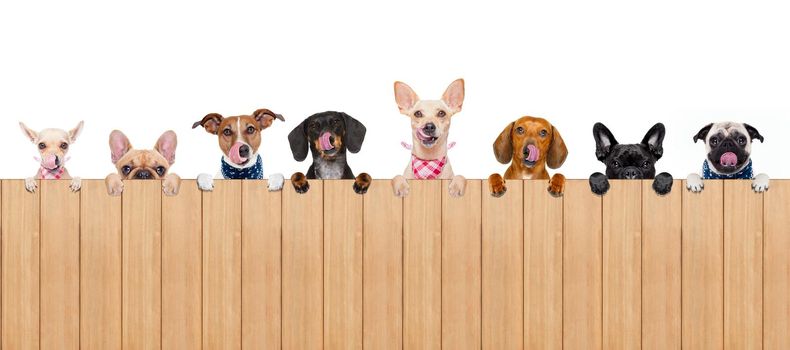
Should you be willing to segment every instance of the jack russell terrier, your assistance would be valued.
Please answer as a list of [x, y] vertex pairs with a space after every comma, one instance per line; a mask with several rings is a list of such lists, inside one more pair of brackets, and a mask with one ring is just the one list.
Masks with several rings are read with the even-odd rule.
[[68, 159], [66, 155], [69, 151], [70, 145], [74, 143], [82, 130], [84, 124], [81, 120], [76, 127], [67, 132], [61, 129], [45, 129], [37, 132], [27, 127], [24, 123], [20, 122], [19, 124], [22, 130], [32, 143], [36, 145], [40, 155], [35, 159], [41, 163], [39, 169], [34, 177], [25, 178], [25, 186], [27, 191], [31, 192], [35, 192], [38, 186], [36, 180], [71, 180], [69, 188], [75, 192], [80, 190], [81, 186], [81, 179], [78, 177], [71, 177], [64, 164]]

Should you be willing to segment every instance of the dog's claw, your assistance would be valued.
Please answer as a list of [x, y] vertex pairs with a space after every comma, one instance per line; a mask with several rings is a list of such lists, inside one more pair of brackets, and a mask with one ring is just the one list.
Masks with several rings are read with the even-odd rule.
[[78, 192], [81, 188], [81, 178], [77, 177], [74, 177], [71, 182], [69, 187], [72, 192]]
[[29, 178], [25, 179], [25, 187], [27, 191], [31, 193], [35, 193], [37, 189], [38, 186], [36, 180], [32, 178]]
[[393, 192], [396, 197], [401, 198], [408, 196], [410, 189], [409, 185], [405, 178], [399, 175], [393, 178], [392, 182]]
[[449, 185], [449, 193], [451, 197], [459, 198], [463, 196], [465, 191], [466, 180], [463, 176], [457, 175], [451, 181]]
[[757, 193], [762, 193], [768, 190], [769, 188], [769, 183], [770, 181], [769, 177], [765, 174], [760, 174], [755, 177], [755, 178], [752, 183], [752, 189]]
[[305, 175], [299, 172], [296, 172], [291, 177], [291, 181], [296, 193], [303, 194], [309, 191], [310, 186], [308, 181]]
[[703, 191], [704, 187], [704, 183], [700, 175], [692, 173], [688, 175], [686, 185], [687, 190], [693, 193], [698, 193]]

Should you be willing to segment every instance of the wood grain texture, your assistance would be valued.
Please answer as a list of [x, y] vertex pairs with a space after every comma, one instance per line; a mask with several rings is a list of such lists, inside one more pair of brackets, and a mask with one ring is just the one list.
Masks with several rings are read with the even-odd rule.
[[[642, 181], [624, 180], [611, 180], [611, 190], [602, 198], [603, 204], [603, 349], [636, 349], [641, 347], [641, 268], [642, 192]], [[656, 195], [652, 190], [643, 195]]]
[[323, 188], [323, 180], [310, 180], [310, 190], [305, 194], [297, 194], [290, 183], [286, 183], [282, 193], [283, 209], [283, 225], [282, 252], [282, 341], [283, 349], [318, 349], [323, 347]]
[[3, 180], [2, 185], [2, 316], [2, 349], [30, 349], [39, 348], [40, 324], [40, 277], [39, 273], [40, 241], [39, 208], [40, 192], [28, 193], [25, 188], [23, 180]]
[[682, 220], [682, 347], [690, 349], [723, 349], [723, 267], [723, 184], [721, 180], [706, 180], [704, 192], [692, 193], [684, 189], [682, 203], [683, 209]]
[[364, 213], [363, 224], [364, 237], [363, 258], [363, 347], [367, 349], [377, 349], [392, 350], [403, 349], [403, 200], [393, 195], [389, 180], [374, 180], [363, 199], [363, 209]]
[[681, 349], [681, 213], [682, 209], [681, 204], [682, 193], [687, 190], [683, 186], [682, 181], [676, 180], [673, 185], [673, 192], [664, 196], [659, 196], [652, 192], [652, 181], [642, 181], [642, 329], [642, 349], [650, 350]]
[[181, 187], [178, 196], [162, 196], [162, 347], [166, 349], [196, 349], [202, 346], [202, 211], [201, 191], [191, 183]]
[[523, 206], [524, 242], [523, 248], [524, 254], [524, 343], [526, 349], [562, 349], [563, 341], [563, 202], [568, 196], [556, 198], [547, 193], [547, 184], [543, 181], [525, 181]]
[[242, 181], [242, 349], [279, 349], [281, 345], [281, 267], [282, 192], [268, 192], [268, 181]]
[[523, 181], [511, 180], [506, 183], [508, 190], [502, 198], [495, 198], [485, 191], [482, 195], [482, 344], [484, 349], [522, 349], [524, 338], [524, 291], [524, 259], [523, 252], [524, 222], [523, 218], [524, 212], [523, 203], [524, 197]]
[[771, 180], [771, 188], [764, 196], [764, 216], [765, 220], [764, 249], [764, 278], [763, 282], [764, 290], [764, 303], [763, 307], [764, 315], [764, 349], [790, 349], [790, 292], [790, 248], [790, 196], [790, 180]]
[[442, 323], [442, 193], [446, 190], [440, 181], [426, 181], [414, 180], [410, 182], [410, 193], [404, 200], [404, 267], [404, 302], [404, 349], [441, 349]]
[[726, 349], [762, 349], [763, 323], [763, 288], [763, 194], [754, 193], [751, 187], [751, 181], [724, 181], [724, 343]]
[[146, 180], [124, 181], [124, 190], [122, 197], [123, 232], [122, 236], [123, 248], [123, 290], [122, 295], [123, 303], [123, 349], [159, 349], [161, 344], [161, 258], [162, 198], [161, 181]]
[[41, 348], [78, 349], [80, 345], [79, 315], [80, 267], [80, 193], [71, 191], [70, 180], [49, 180], [41, 182], [40, 192], [41, 200], [41, 227], [41, 255], [47, 258], [40, 261], [41, 287]]
[[80, 343], [82, 349], [91, 349], [102, 350], [121, 349], [122, 340], [122, 198], [108, 196], [103, 180], [83, 180], [81, 189], [80, 222]]
[[202, 334], [203, 348], [212, 349], [241, 349], [241, 280], [242, 232], [241, 217], [242, 213], [241, 202], [241, 180], [221, 180], [215, 182], [214, 190], [210, 192], [203, 192], [203, 322]]
[[588, 182], [583, 180], [573, 180], [566, 183], [564, 206], [563, 268], [563, 349], [602, 349], [602, 198], [591, 193]]

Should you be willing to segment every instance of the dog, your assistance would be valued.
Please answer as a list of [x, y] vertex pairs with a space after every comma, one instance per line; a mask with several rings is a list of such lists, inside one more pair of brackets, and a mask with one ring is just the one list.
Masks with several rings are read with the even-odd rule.
[[[563, 164], [568, 154], [565, 143], [560, 133], [553, 125], [543, 118], [525, 116], [507, 125], [494, 142], [493, 147], [495, 157], [500, 163], [505, 164], [511, 163], [505, 173], [504, 178], [498, 174], [492, 174], [489, 178], [489, 184], [491, 195], [495, 197], [501, 197], [506, 191], [505, 183], [504, 179], [520, 180], [529, 179], [549, 180], [549, 175], [545, 167], [556, 169]], [[565, 178], [562, 174], [557, 173], [549, 181], [548, 192], [554, 196], [561, 196], [564, 190]]]
[[[272, 125], [275, 120], [285, 121], [283, 116], [275, 113], [268, 109], [258, 109], [250, 115], [231, 116], [226, 118], [217, 113], [211, 113], [193, 124], [192, 129], [202, 126], [207, 133], [218, 136], [219, 146], [223, 153], [219, 170], [215, 178], [221, 179], [263, 179], [263, 165], [262, 158], [258, 151], [261, 144], [262, 131]], [[197, 179], [198, 187], [204, 191], [212, 191], [214, 187], [213, 178], [210, 174], [199, 174]], [[268, 191], [277, 191], [283, 188], [284, 179], [281, 174], [272, 174], [268, 180]]]
[[693, 138], [694, 143], [704, 139], [707, 155], [703, 163], [702, 175], [692, 173], [687, 178], [686, 188], [692, 192], [700, 192], [704, 189], [703, 179], [739, 179], [752, 180], [752, 187], [755, 192], [760, 193], [767, 191], [769, 187], [769, 177], [765, 174], [760, 174], [755, 177], [753, 175], [751, 155], [752, 143], [756, 139], [762, 143], [764, 138], [757, 129], [748, 124], [732, 122], [722, 122], [705, 125]]
[[84, 122], [80, 121], [76, 127], [68, 131], [51, 128], [42, 130], [37, 132], [27, 127], [24, 123], [20, 122], [19, 124], [23, 132], [38, 149], [40, 157], [36, 158], [40, 164], [36, 176], [25, 178], [25, 189], [30, 192], [35, 192], [38, 186], [36, 180], [71, 180], [69, 187], [73, 192], [79, 191], [81, 187], [81, 179], [78, 177], [71, 177], [65, 166], [70, 145], [76, 141], [84, 126]]
[[297, 193], [306, 193], [309, 189], [308, 179], [355, 179], [353, 188], [356, 193], [363, 194], [367, 192], [371, 182], [370, 174], [362, 173], [355, 177], [347, 162], [346, 151], [353, 153], [359, 152], [366, 134], [366, 128], [362, 123], [345, 113], [341, 112], [329, 111], [315, 114], [307, 118], [289, 133], [288, 138], [293, 156], [296, 161], [305, 161], [309, 148], [313, 161], [308, 170], [306, 176], [300, 172], [295, 173], [291, 178], [293, 186]]
[[452, 116], [461, 111], [464, 98], [464, 79], [457, 79], [449, 85], [440, 100], [420, 100], [416, 93], [407, 84], [400, 82], [395, 82], [394, 87], [395, 99], [400, 113], [410, 117], [411, 121], [413, 145], [411, 159], [403, 174], [395, 177], [392, 181], [394, 193], [397, 197], [406, 197], [409, 192], [409, 185], [406, 179], [451, 179], [448, 190], [450, 195], [454, 197], [463, 196], [467, 180], [462, 176], [454, 174], [447, 155], [448, 145], [447, 140]]
[[105, 180], [109, 196], [118, 196], [122, 194], [124, 186], [123, 180], [162, 180], [163, 193], [168, 196], [173, 196], [178, 193], [181, 180], [179, 176], [168, 171], [175, 161], [175, 152], [177, 144], [177, 135], [172, 131], [166, 131], [159, 138], [155, 145], [153, 150], [143, 150], [133, 149], [129, 140], [121, 131], [115, 130], [110, 133], [109, 142], [112, 161], [118, 172], [107, 176]]
[[609, 190], [610, 186], [608, 179], [654, 179], [652, 186], [655, 192], [660, 195], [665, 195], [671, 192], [673, 179], [669, 173], [664, 172], [656, 175], [655, 163], [664, 155], [662, 146], [666, 128], [660, 123], [655, 124], [646, 134], [640, 144], [619, 144], [606, 126], [601, 123], [596, 123], [593, 128], [593, 133], [596, 144], [596, 153], [597, 159], [606, 165], [606, 175], [597, 172], [591, 175], [589, 181], [592, 192], [598, 195], [603, 195]]

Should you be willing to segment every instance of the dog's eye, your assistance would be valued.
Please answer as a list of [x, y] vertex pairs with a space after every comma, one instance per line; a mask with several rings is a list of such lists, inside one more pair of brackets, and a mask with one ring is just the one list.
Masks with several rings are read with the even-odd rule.
[[232, 131], [229, 129], [224, 129], [223, 131], [223, 135], [226, 136], [230, 136], [232, 135]]
[[442, 110], [440, 110], [437, 114], [438, 117], [442, 118], [446, 116], [446, 112]]
[[642, 165], [643, 168], [649, 168], [650, 164], [650, 162], [648, 161], [644, 161]]
[[247, 129], [247, 133], [250, 134], [254, 134], [256, 130], [255, 129], [254, 127], [250, 126]]
[[712, 146], [716, 146], [718, 143], [719, 142], [718, 138], [714, 138], [716, 137], [710, 139], [710, 143]]
[[45, 150], [46, 146], [44, 143], [39, 143], [38, 146], [38, 148], [43, 150], [44, 148]]
[[543, 129], [545, 130], [541, 130], [540, 132], [540, 136], [542, 137], [546, 137], [547, 135], [547, 130]]
[[131, 166], [127, 165], [122, 167], [122, 171], [124, 175], [128, 175], [131, 171], [132, 170]]
[[520, 135], [524, 134], [524, 128], [522, 127], [518, 127], [516, 130], [516, 132]]
[[745, 137], [742, 136], [738, 138], [738, 143], [741, 145], [745, 145], [747, 141]]
[[61, 143], [60, 148], [64, 150], [68, 149], [69, 145], [68, 144], [64, 142], [65, 143]]
[[415, 117], [417, 118], [421, 118], [423, 117], [423, 113], [420, 111], [416, 111], [414, 114]]
[[164, 174], [166, 170], [163, 166], [160, 166], [156, 168], [157, 175], [158, 174], [160, 176], [164, 175]]
[[611, 165], [613, 166], [611, 167], [618, 168], [620, 167], [620, 163], [617, 161], [613, 161]]

